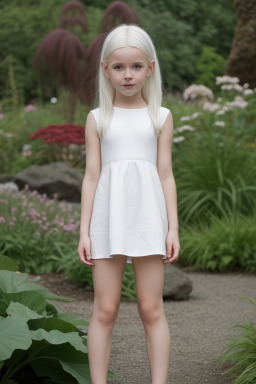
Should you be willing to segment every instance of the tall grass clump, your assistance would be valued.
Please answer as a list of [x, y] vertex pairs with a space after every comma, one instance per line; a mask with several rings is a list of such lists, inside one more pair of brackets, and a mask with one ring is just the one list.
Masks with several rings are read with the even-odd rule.
[[[217, 359], [217, 361], [222, 363], [227, 362], [231, 362], [232, 366], [226, 371], [223, 373], [232, 373], [234, 378], [234, 384], [251, 384], [256, 382], [256, 323], [247, 323], [243, 324], [238, 324], [231, 327], [231, 328], [239, 328], [243, 331], [239, 335], [234, 337], [225, 339], [232, 342], [227, 346], [225, 348], [223, 352]], [[256, 308], [256, 301], [248, 297], [238, 296], [241, 298], [249, 300]]]
[[256, 239], [255, 235], [256, 221], [256, 209], [254, 215], [246, 216], [239, 214], [232, 216], [227, 216], [220, 218], [214, 215], [210, 215], [210, 225], [202, 223], [197, 227], [190, 225], [183, 229], [180, 234], [181, 249], [179, 259], [180, 263], [187, 265], [193, 265], [202, 270], [223, 272], [238, 269], [249, 272], [256, 272]]

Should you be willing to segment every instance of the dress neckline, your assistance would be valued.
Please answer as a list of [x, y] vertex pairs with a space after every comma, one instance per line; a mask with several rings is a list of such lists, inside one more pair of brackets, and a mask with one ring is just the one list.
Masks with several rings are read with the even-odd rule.
[[148, 107], [148, 106], [141, 108], [124, 108], [113, 106], [114, 109], [116, 109], [128, 111], [135, 111], [139, 110], [138, 111], [142, 110], [146, 110]]

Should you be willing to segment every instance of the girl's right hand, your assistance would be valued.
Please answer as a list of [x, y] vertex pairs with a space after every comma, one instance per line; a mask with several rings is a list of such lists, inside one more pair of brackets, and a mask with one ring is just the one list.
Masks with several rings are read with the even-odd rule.
[[81, 262], [89, 266], [93, 266], [95, 265], [93, 261], [91, 261], [91, 241], [89, 236], [87, 235], [80, 235], [80, 238], [78, 248], [78, 252]]

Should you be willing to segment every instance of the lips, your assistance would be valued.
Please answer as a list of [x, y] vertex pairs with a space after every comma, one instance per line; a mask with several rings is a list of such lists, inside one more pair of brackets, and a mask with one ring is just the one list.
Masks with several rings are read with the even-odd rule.
[[133, 87], [133, 84], [124, 84], [123, 86], [127, 88], [129, 88]]

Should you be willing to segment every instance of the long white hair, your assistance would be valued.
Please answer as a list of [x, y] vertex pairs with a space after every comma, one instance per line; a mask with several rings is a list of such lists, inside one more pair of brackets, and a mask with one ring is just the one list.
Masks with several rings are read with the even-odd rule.
[[[155, 130], [156, 135], [158, 136], [160, 132], [160, 108], [162, 101], [162, 81], [160, 69], [155, 48], [150, 36], [141, 28], [132, 24], [122, 24], [113, 29], [107, 36], [104, 42], [101, 53], [100, 61], [103, 61], [105, 65], [107, 65], [109, 56], [117, 49], [129, 46], [137, 48], [144, 52], [148, 58], [148, 62], [155, 59], [155, 66], [153, 72], [146, 80], [142, 90], [142, 95], [145, 101], [147, 102], [149, 115]], [[99, 65], [98, 78], [98, 100], [97, 104], [100, 109], [99, 122], [99, 131], [101, 139], [106, 132], [111, 120], [113, 113], [113, 103], [115, 95], [115, 90], [109, 78], [104, 73], [101, 65]]]

